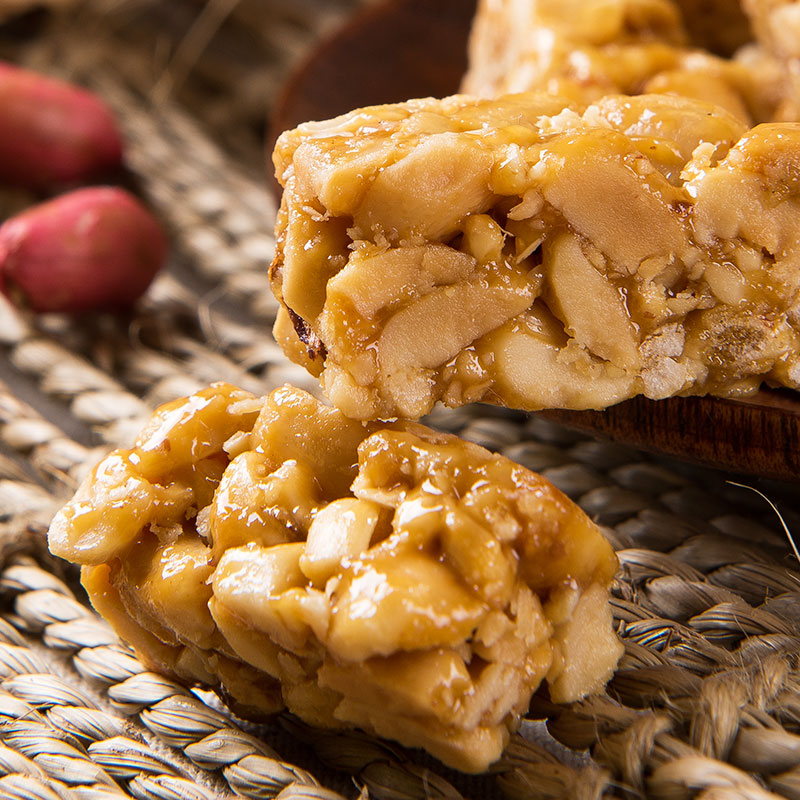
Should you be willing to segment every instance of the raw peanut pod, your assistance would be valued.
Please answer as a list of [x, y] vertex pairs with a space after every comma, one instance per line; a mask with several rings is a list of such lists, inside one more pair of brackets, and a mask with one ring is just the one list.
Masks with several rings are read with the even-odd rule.
[[0, 106], [4, 110], [0, 129], [0, 181], [35, 189], [84, 180], [90, 177], [119, 167], [122, 157], [122, 141], [113, 114], [103, 101], [93, 94], [63, 81], [53, 79], [0, 61]]
[[164, 263], [167, 249], [167, 240], [159, 222], [136, 198], [124, 190], [108, 187], [93, 187], [74, 191], [28, 209], [0, 226], [0, 279], [3, 291], [15, 301], [36, 311], [79, 312], [93, 310], [114, 310], [130, 306], [140, 297]]
[[498, 758], [540, 682], [547, 680], [552, 701], [566, 702], [603, 689], [623, 649], [613, 630], [608, 587], [618, 565], [610, 545], [583, 512], [544, 478], [474, 444], [410, 422], [360, 424], [287, 385], [260, 399], [225, 384], [219, 384], [162, 407], [131, 450], [116, 451], [100, 463], [51, 524], [48, 541], [54, 553], [83, 565], [82, 579], [95, 606], [154, 669], [221, 689], [241, 713], [259, 716], [285, 707], [310, 723], [329, 728], [352, 726], [426, 750], [454, 768], [478, 773]]

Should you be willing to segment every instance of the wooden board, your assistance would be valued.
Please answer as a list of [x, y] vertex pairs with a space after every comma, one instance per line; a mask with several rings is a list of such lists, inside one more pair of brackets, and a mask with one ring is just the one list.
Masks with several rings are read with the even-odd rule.
[[[271, 125], [271, 143], [281, 131], [311, 119], [326, 119], [362, 106], [425, 96], [444, 96], [458, 91], [460, 78], [466, 67], [466, 49], [475, 0], [390, 0], [373, 5], [353, 17], [345, 27], [322, 42], [294, 72], [277, 103]], [[624, 443], [743, 474], [800, 481], [800, 400], [795, 392], [766, 389], [743, 401], [704, 397], [652, 401], [639, 397], [602, 411], [577, 412], [558, 410], [538, 412], [553, 420]]]

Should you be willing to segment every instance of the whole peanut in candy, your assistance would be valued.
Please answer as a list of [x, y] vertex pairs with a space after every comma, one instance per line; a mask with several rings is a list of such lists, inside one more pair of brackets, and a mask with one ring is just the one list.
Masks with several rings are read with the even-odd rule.
[[82, 181], [117, 168], [121, 165], [123, 145], [113, 114], [104, 102], [94, 94], [64, 81], [56, 80], [5, 62], [0, 62], [0, 107], [2, 111], [2, 123], [0, 127], [0, 181], [33, 189]]
[[0, 289], [17, 304], [39, 312], [77, 312], [95, 310], [114, 310], [129, 307], [141, 296], [164, 263], [167, 250], [167, 239], [158, 220], [130, 193], [114, 187], [92, 187], [73, 191], [32, 207], [5, 222], [0, 228]]

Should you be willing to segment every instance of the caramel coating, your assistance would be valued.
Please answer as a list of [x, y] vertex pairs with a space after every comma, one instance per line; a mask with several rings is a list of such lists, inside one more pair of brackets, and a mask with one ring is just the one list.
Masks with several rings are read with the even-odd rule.
[[278, 251], [270, 272], [273, 288], [283, 305], [274, 334], [289, 355], [319, 377], [330, 401], [352, 418], [421, 417], [438, 401], [453, 406], [482, 400], [525, 410], [602, 408], [640, 394], [653, 399], [694, 394], [743, 397], [765, 382], [800, 389], [800, 318], [797, 220], [800, 129], [795, 123], [767, 123], [751, 128], [719, 106], [668, 94], [605, 97], [587, 106], [548, 94], [524, 93], [487, 101], [463, 96], [360, 109], [325, 123], [308, 123], [281, 136], [274, 155], [277, 173], [285, 188], [278, 224]]
[[412, 423], [359, 424], [288, 385], [261, 399], [223, 383], [214, 386], [161, 408], [132, 449], [113, 453], [100, 463], [52, 523], [48, 538], [52, 552], [83, 565], [82, 580], [94, 605], [152, 668], [220, 690], [243, 714], [256, 715], [287, 708], [312, 724], [328, 727], [354, 726], [426, 750], [457, 769], [477, 773], [497, 759], [537, 686], [545, 678], [557, 703], [601, 691], [623, 649], [613, 630], [607, 590], [618, 564], [610, 546], [582, 511], [544, 479], [481, 447]]

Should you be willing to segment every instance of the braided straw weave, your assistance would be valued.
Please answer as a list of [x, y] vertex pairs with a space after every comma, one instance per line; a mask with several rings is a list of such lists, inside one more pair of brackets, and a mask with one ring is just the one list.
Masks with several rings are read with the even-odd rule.
[[[131, 317], [28, 317], [0, 301], [0, 799], [55, 800], [124, 797], [182, 800], [231, 797], [334, 800], [359, 797], [389, 800], [483, 798], [800, 798], [800, 566], [779, 518], [764, 498], [712, 471], [664, 461], [563, 429], [534, 416], [481, 407], [435, 412], [428, 422], [501, 452], [551, 479], [605, 527], [623, 565], [613, 590], [614, 614], [627, 651], [605, 694], [568, 706], [552, 706], [538, 696], [501, 762], [486, 776], [465, 778], [418, 754], [360, 734], [312, 730], [287, 714], [259, 727], [235, 719], [211, 696], [150, 673], [86, 604], [72, 572], [47, 554], [43, 539], [49, 519], [103, 452], [130, 441], [155, 405], [222, 378], [261, 394], [287, 381], [314, 390], [305, 372], [285, 362], [269, 332], [276, 308], [266, 281], [275, 203], [268, 189], [261, 142], [264, 117], [287, 72], [322, 33], [357, 2], [208, 1], [94, 0], [57, 19], [34, 14], [0, 31], [1, 55], [80, 81], [103, 95], [115, 109], [125, 132], [130, 181], [169, 226], [173, 241], [173, 260]], [[776, 504], [789, 531], [800, 531], [798, 488], [748, 480]], [[10, 194], [1, 199], [5, 213], [30, 199]]]

